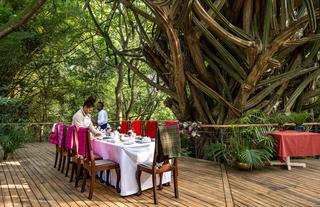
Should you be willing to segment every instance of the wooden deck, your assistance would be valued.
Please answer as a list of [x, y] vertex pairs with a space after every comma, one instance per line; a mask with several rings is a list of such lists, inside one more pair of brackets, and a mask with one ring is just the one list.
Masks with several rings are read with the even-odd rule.
[[[188, 158], [182, 158], [180, 162], [179, 183], [180, 199], [174, 199], [173, 187], [165, 187], [159, 194], [159, 206], [320, 206], [320, 160], [310, 159], [303, 160], [308, 164], [306, 169], [298, 168], [288, 171], [279, 167], [271, 167], [265, 170], [250, 172], [243, 172], [210, 162]], [[113, 188], [97, 183], [93, 200], [87, 200], [88, 192], [83, 193], [73, 187], [74, 183], [69, 183], [69, 179], [53, 168], [54, 146], [46, 143], [36, 144], [29, 144], [24, 148], [18, 150], [14, 159], [9, 161], [0, 163], [0, 206], [73, 206], [118, 206], [122, 207], [131, 206], [153, 206], [152, 194], [151, 190], [144, 191], [140, 197], [136, 196], [120, 197]]]

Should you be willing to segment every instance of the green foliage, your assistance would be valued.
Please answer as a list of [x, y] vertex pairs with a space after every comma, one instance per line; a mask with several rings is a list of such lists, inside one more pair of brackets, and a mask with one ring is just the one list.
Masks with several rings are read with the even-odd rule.
[[0, 96], [0, 109], [2, 112], [0, 115], [0, 145], [4, 153], [4, 159], [7, 159], [8, 155], [12, 153], [17, 149], [23, 145], [31, 136], [28, 131], [27, 127], [25, 125], [15, 124], [3, 124], [10, 122], [19, 122], [23, 121], [22, 117], [24, 116], [23, 110], [21, 112], [22, 104], [21, 100], [17, 99], [10, 99]]
[[294, 123], [298, 125], [300, 125], [304, 123], [310, 119], [311, 115], [309, 113], [305, 112], [301, 113], [291, 113], [289, 116], [289, 118], [290, 122]]
[[270, 120], [271, 123], [278, 123], [282, 125], [285, 123], [294, 123], [298, 125], [300, 125], [304, 123], [309, 120], [311, 116], [310, 113], [304, 112], [300, 113], [296, 113], [284, 114], [275, 114], [269, 117], [268, 120]]
[[3, 160], [7, 159], [9, 154], [11, 154], [17, 149], [23, 146], [24, 143], [31, 137], [26, 126], [20, 125], [10, 125], [0, 124], [0, 145], [4, 151], [4, 155]]
[[[274, 139], [268, 134], [274, 130], [270, 127], [249, 127], [237, 128], [233, 127], [232, 130], [232, 135], [226, 140], [222, 140], [205, 147], [204, 150], [205, 158], [217, 161], [227, 162], [228, 164], [233, 165], [237, 163], [245, 163], [249, 165], [251, 169], [263, 167], [270, 159], [274, 153]], [[267, 116], [258, 111], [254, 110], [256, 111], [251, 111], [239, 119], [238, 124], [246, 124], [263, 123], [267, 121]]]

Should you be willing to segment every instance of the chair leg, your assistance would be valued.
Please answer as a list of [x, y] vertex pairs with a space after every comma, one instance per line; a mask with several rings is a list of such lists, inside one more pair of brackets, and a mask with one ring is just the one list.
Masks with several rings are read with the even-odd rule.
[[68, 150], [67, 159], [67, 163], [65, 176], [68, 177], [69, 168], [70, 164], [71, 155], [69, 151]]
[[138, 187], [138, 192], [135, 194], [139, 196], [139, 194], [140, 196], [142, 192], [141, 187], [141, 173], [142, 173], [140, 169], [138, 167], [136, 174], [136, 179]]
[[72, 163], [72, 166], [70, 178], [70, 182], [74, 181], [73, 180], [74, 172], [76, 169], [76, 165], [73, 161]]
[[66, 156], [64, 154], [63, 157], [62, 164], [61, 173], [65, 172], [64, 171], [64, 169], [66, 160]]
[[179, 198], [178, 185], [178, 173], [176, 168], [174, 171], [173, 169], [174, 184], [174, 186], [175, 198]]
[[163, 186], [162, 187], [163, 173], [160, 173], [159, 176], [160, 180], [159, 181], [159, 190], [162, 190]]
[[103, 176], [103, 172], [105, 171], [100, 171], [99, 176], [100, 183], [104, 183]]
[[58, 158], [58, 156], [59, 154], [57, 150], [56, 152], [54, 166], [55, 169], [57, 164]]
[[59, 158], [58, 171], [60, 171], [62, 162], [62, 158], [63, 156], [61, 150], [59, 153], [59, 156], [60, 154]]
[[88, 171], [87, 169], [84, 169], [83, 184], [82, 182], [81, 192], [84, 192], [85, 190], [87, 177]]
[[110, 170], [107, 170], [106, 173], [106, 185], [109, 186], [110, 186], [110, 180], [109, 182], [110, 178]]
[[89, 194], [88, 198], [91, 200], [93, 195], [93, 191], [95, 186], [95, 182], [96, 176], [93, 176], [97, 173], [94, 171], [92, 172], [91, 173], [91, 178], [90, 187]]
[[[121, 192], [120, 185], [119, 187], [120, 183], [121, 176], [120, 167], [118, 166], [114, 169], [116, 170], [117, 178], [116, 186], [116, 190], [119, 194]], [[109, 172], [110, 174], [110, 171]]]
[[80, 174], [81, 164], [75, 164], [77, 165], [76, 174], [75, 188], [79, 187], [78, 186], [79, 181], [80, 177]]
[[152, 175], [153, 186], [153, 190], [154, 204], [158, 204], [157, 197], [157, 192], [156, 185], [157, 187], [156, 179], [156, 175], [154, 172]]

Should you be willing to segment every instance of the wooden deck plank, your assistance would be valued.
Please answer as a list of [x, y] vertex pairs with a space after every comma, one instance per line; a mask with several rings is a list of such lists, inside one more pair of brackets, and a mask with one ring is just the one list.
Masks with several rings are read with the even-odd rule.
[[[5, 198], [4, 205], [7, 206], [22, 206], [22, 203], [21, 205], [20, 200], [18, 194], [15, 189], [12, 185], [12, 183], [11, 176], [9, 172], [6, 168], [6, 162], [1, 166], [2, 168], [2, 172], [4, 172], [4, 181], [7, 182], [2, 185], [4, 187], [5, 191], [4, 200]], [[11, 200], [11, 204], [10, 202]]]
[[[320, 179], [319, 175], [320, 167], [320, 160], [310, 159], [305, 159], [300, 162], [307, 162], [307, 168], [293, 168], [291, 172], [276, 166], [259, 171], [249, 172], [243, 172], [208, 161], [186, 158], [181, 158], [179, 164], [179, 185], [180, 199], [174, 199], [173, 185], [164, 187], [162, 191], [158, 191], [159, 206], [177, 206], [181, 207], [188, 206], [251, 206], [320, 206]], [[0, 207], [15, 206], [60, 206], [64, 207], [73, 206], [85, 207], [90, 206], [115, 206], [122, 207], [153, 206], [153, 195], [151, 189], [144, 191], [141, 196], [134, 196], [120, 197], [112, 187], [108, 187], [97, 181], [94, 193], [93, 200], [88, 200], [88, 185], [85, 193], [81, 193], [80, 188], [74, 189], [74, 183], [69, 183], [69, 178], [57, 171], [53, 166], [55, 147], [47, 143], [32, 143], [17, 151], [15, 159], [0, 163]]]
[[12, 161], [6, 164], [7, 168], [11, 175], [13, 182], [13, 184], [18, 194], [20, 201], [23, 207], [24, 206], [31, 206], [31, 205], [30, 201], [25, 192], [24, 187], [21, 183], [20, 180], [15, 171], [13, 168], [13, 166], [19, 164], [19, 163], [15, 161]]

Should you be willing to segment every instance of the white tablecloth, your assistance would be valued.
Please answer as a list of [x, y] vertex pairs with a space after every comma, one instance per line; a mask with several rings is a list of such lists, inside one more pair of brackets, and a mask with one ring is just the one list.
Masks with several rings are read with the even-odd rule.
[[[141, 144], [136, 143], [132, 145], [123, 145], [122, 143], [116, 144], [108, 142], [105, 140], [96, 140], [92, 143], [93, 147], [94, 153], [100, 156], [104, 159], [109, 159], [115, 162], [119, 163], [121, 171], [121, 176], [120, 185], [121, 191], [120, 196], [126, 196], [131, 195], [137, 193], [138, 187], [136, 180], [136, 172], [138, 163], [152, 162], [154, 153], [155, 143], [153, 142], [149, 143]], [[141, 182], [142, 190], [152, 188], [152, 178], [151, 174], [146, 173], [142, 172], [141, 178]], [[171, 182], [171, 173], [169, 172], [163, 174], [163, 183]], [[115, 171], [111, 171], [111, 184], [114, 185], [116, 184], [116, 175]], [[159, 177], [157, 177], [157, 184], [159, 181]]]

